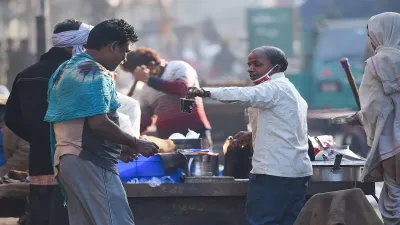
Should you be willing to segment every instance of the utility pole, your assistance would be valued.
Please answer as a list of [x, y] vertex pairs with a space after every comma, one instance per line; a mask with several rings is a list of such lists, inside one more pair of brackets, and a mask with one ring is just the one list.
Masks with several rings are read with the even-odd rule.
[[36, 38], [37, 54], [37, 58], [41, 57], [40, 56], [46, 52], [46, 18], [48, 18], [49, 10], [48, 0], [36, 0]]

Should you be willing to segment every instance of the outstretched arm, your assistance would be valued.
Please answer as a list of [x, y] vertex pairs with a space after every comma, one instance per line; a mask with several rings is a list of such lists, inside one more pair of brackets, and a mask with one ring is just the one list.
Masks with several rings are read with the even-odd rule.
[[270, 85], [260, 85], [249, 87], [229, 87], [213, 88], [203, 89], [193, 88], [189, 88], [188, 95], [190, 97], [196, 97], [194, 96], [203, 97], [209, 97], [216, 100], [226, 103], [237, 104], [247, 107], [260, 108], [264, 108], [264, 109], [273, 107], [277, 101], [277, 87], [272, 84]]
[[154, 77], [149, 77], [147, 84], [151, 87], [157, 90], [165, 93], [177, 95], [181, 97], [185, 97], [188, 88], [186, 82], [182, 80], [178, 80], [172, 81], [164, 80], [160, 78]]

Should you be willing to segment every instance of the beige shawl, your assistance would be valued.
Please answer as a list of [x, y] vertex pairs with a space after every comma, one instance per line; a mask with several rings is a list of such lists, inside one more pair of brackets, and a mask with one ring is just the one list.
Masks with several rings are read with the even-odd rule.
[[368, 144], [371, 148], [363, 173], [364, 178], [379, 167], [380, 163], [384, 160], [392, 157], [400, 152], [400, 34], [400, 13], [383, 13], [372, 17], [368, 22], [369, 37], [372, 44], [376, 46], [375, 55], [367, 60], [364, 74], [360, 89], [360, 95], [361, 109], [358, 115], [364, 127], [367, 137]]

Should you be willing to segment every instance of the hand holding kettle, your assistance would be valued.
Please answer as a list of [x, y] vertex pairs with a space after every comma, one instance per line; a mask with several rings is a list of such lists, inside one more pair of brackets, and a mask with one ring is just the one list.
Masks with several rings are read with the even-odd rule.
[[233, 140], [232, 144], [238, 146], [242, 147], [246, 145], [248, 145], [252, 143], [252, 132], [244, 131], [240, 131], [240, 132], [236, 134], [233, 138]]
[[336, 117], [332, 118], [332, 123], [335, 124], [344, 124], [351, 125], [362, 126], [362, 125], [358, 116], [358, 113], [356, 113], [351, 116], [344, 116]]
[[202, 97], [200, 98], [209, 97], [211, 96], [211, 93], [210, 92], [205, 90], [202, 88], [193, 87], [189, 87], [188, 90], [187, 94], [187, 98]]

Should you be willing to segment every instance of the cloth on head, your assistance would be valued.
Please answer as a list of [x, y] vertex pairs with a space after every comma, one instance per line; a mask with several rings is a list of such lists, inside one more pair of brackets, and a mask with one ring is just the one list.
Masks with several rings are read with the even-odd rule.
[[58, 33], [52, 35], [52, 43], [54, 47], [64, 48], [73, 47], [73, 51], [72, 52], [73, 56], [85, 51], [85, 48], [83, 47], [87, 42], [88, 37], [90, 32], [93, 27], [93, 26], [83, 23], [82, 22], [78, 30], [74, 30], [66, 31]]
[[398, 189], [400, 186], [400, 99], [400, 37], [397, 36], [400, 29], [400, 14], [388, 12], [380, 14], [372, 17], [368, 22], [368, 28], [371, 44], [376, 47], [375, 55], [367, 60], [363, 78], [359, 90], [361, 109], [357, 114], [364, 128], [367, 138], [367, 143], [371, 148], [364, 167], [362, 176], [363, 180], [372, 178], [376, 181], [384, 181], [384, 187], [381, 193], [380, 209], [382, 216], [385, 220], [385, 224], [397, 224], [400, 219], [400, 214], [397, 209], [400, 207], [400, 201]]
[[48, 88], [48, 108], [44, 120], [50, 123], [50, 144], [52, 156], [53, 168], [54, 166], [54, 156], [56, 145], [55, 136], [52, 123], [62, 122], [80, 118], [84, 118], [96, 115], [107, 114], [117, 110], [120, 105], [113, 81], [112, 73], [95, 61], [92, 57], [85, 53], [81, 53], [62, 64], [50, 78]]
[[161, 77], [162, 79], [170, 81], [174, 81], [178, 80], [185, 81], [189, 87], [193, 86], [194, 87], [199, 87], [198, 80], [198, 76], [196, 71], [191, 65], [184, 61], [175, 60], [168, 62], [168, 63]]
[[389, 94], [400, 91], [400, 37], [398, 34], [400, 31], [400, 13], [386, 12], [373, 16], [368, 22], [368, 31], [371, 42], [376, 48], [375, 52], [376, 54], [367, 60], [367, 64], [370, 64], [373, 71], [381, 80], [385, 94]]
[[366, 162], [363, 172], [363, 179], [371, 175], [376, 178], [382, 180], [382, 173], [377, 170], [384, 161], [400, 153], [400, 60], [400, 37], [397, 35], [400, 30], [400, 14], [388, 12], [373, 16], [368, 22], [368, 31], [371, 42], [376, 48], [375, 55], [367, 60], [365, 69], [359, 92], [360, 96], [361, 110], [357, 113], [367, 135], [367, 142], [371, 149]]

